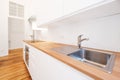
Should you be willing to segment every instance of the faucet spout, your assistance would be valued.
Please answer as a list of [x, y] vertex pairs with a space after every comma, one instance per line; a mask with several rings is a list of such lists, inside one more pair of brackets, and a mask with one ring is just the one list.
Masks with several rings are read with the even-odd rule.
[[84, 39], [80, 38], [84, 35], [79, 35], [78, 38], [78, 46], [80, 50], [81, 46], [81, 42], [85, 41], [86, 40], [90, 40], [87, 38], [82, 38]]
[[83, 38], [85, 39], [81, 39], [81, 42], [86, 40], [90, 40], [87, 38]]
[[30, 35], [30, 36], [32, 40], [31, 42], [33, 42], [34, 44], [35, 40], [35, 30], [32, 31], [32, 35]]

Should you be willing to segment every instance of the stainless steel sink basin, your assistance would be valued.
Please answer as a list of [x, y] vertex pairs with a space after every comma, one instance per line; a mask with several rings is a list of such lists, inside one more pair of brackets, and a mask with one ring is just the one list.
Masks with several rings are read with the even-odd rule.
[[80, 50], [73, 52], [67, 55], [77, 60], [82, 61], [89, 64], [100, 68], [103, 69], [103, 70], [109, 72], [107, 73], [111, 73], [112, 72], [113, 64], [114, 66], [115, 55], [111, 53], [99, 51], [95, 51], [84, 49], [80, 49]]
[[96, 67], [105, 71], [109, 73], [111, 73], [114, 65], [115, 55], [115, 54], [108, 52], [100, 51], [96, 50], [92, 50], [81, 48], [83, 49], [78, 49], [77, 47], [65, 46], [63, 47], [55, 48], [51, 49], [53, 50], [66, 55], [72, 57], [74, 59], [81, 61], [85, 63]]

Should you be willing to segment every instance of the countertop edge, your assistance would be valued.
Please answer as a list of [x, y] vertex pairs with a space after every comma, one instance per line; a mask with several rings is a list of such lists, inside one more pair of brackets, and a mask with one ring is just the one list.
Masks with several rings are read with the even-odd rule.
[[[42, 51], [55, 58], [58, 60], [59, 60], [64, 63], [80, 71], [81, 72], [82, 72], [87, 75], [91, 77], [96, 80], [105, 80], [93, 74], [91, 74], [91, 73], [86, 71], [79, 68], [77, 67], [79, 66], [76, 66], [70, 63], [70, 62], [63, 59], [59, 58], [60, 55], [54, 55], [50, 53], [52, 52], [47, 51], [36, 46], [32, 45], [33, 43], [32, 44], [28, 41], [24, 40], [24, 42], [36, 48], [37, 48], [37, 49]], [[54, 43], [57, 44], [59, 45], [59, 43]], [[55, 42], [50, 42], [53, 43]], [[65, 45], [67, 44], [62, 44]], [[60, 44], [61, 46], [61, 43]], [[74, 61], [74, 60], [73, 59], [73, 61]], [[76, 61], [76, 60], [75, 59], [75, 61]]]

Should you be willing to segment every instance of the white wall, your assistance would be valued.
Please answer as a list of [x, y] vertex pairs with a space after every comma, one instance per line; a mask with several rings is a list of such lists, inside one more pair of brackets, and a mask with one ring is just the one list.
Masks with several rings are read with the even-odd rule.
[[[119, 43], [120, 39], [120, 26], [119, 28], [120, 24], [119, 22], [120, 20], [120, 15], [116, 15], [116, 16], [107, 17], [96, 19], [89, 21], [82, 21], [84, 22], [79, 21], [71, 23], [67, 23], [59, 24], [50, 25], [48, 28], [48, 31], [37, 31], [37, 38], [43, 40], [52, 41], [57, 42], [70, 44], [77, 45], [77, 36], [81, 34], [84, 34], [84, 37], [89, 37], [89, 41], [84, 41], [82, 45], [88, 47], [102, 49], [115, 51], [119, 51], [120, 53], [120, 41]], [[26, 8], [26, 39], [30, 39], [29, 35], [32, 34], [32, 29], [27, 20], [30, 16], [34, 14], [34, 11], [37, 11], [31, 6], [36, 6], [32, 4], [33, 0], [26, 0], [25, 4]], [[42, 5], [37, 6], [39, 7]], [[40, 17], [39, 14], [38, 17]]]
[[[52, 19], [58, 17], [56, 16], [60, 16], [64, 13], [62, 11], [61, 13], [62, 7], [61, 6], [62, 0], [51, 0], [53, 1], [49, 0], [25, 0], [25, 39], [31, 39], [30, 35], [32, 35], [32, 27], [30, 23], [28, 21], [29, 17], [33, 16], [34, 14], [37, 18], [37, 23], [39, 24], [49, 21], [49, 19]], [[57, 7], [58, 8], [55, 7], [56, 5]]]
[[[0, 5], [0, 11], [1, 9], [0, 14], [0, 56], [3, 56], [8, 55], [8, 22], [9, 8], [9, 1], [12, 1], [17, 3], [24, 4], [24, 0], [1, 0]], [[4, 8], [4, 9], [3, 10], [3, 8]]]
[[29, 22], [28, 21], [29, 17], [31, 17], [34, 13], [33, 4], [32, 6], [33, 1], [32, 3], [33, 0], [25, 0], [25, 39], [31, 39], [30, 35], [32, 35], [32, 28]]
[[[8, 0], [1, 0], [0, 5], [0, 56], [4, 56], [8, 54]], [[3, 8], [4, 8], [4, 9], [3, 10]]]
[[38, 37], [43, 40], [53, 41], [63, 43], [72, 44], [77, 45], [77, 36], [81, 34], [84, 34], [83, 38], [84, 37], [88, 37], [89, 39], [89, 41], [87, 41], [83, 42], [82, 46], [84, 46], [94, 48], [102, 49], [107, 50], [118, 51], [120, 52], [120, 24], [119, 20], [120, 22], [120, 15], [116, 15], [108, 17], [107, 17], [96, 19], [90, 21], [82, 22], [79, 21], [75, 23], [76, 22], [72, 23], [64, 23], [60, 25], [61, 24], [57, 25], [59, 24], [55, 24], [52, 26], [48, 27], [48, 31], [38, 32]]
[[24, 5], [25, 4], [25, 0], [8, 0], [22, 5]]
[[37, 23], [39, 24], [42, 24], [49, 21], [54, 19], [63, 15], [63, 3], [62, 5], [63, 1], [64, 0], [31, 0], [30, 4], [31, 2], [32, 6], [32, 9], [31, 7], [32, 11], [32, 15], [36, 15], [37, 17], [37, 21], [38, 19]]

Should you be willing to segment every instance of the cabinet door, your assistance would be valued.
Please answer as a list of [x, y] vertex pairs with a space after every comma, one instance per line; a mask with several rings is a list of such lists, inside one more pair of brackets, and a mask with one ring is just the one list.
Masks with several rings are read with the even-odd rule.
[[31, 70], [35, 70], [31, 72], [33, 72], [33, 76], [32, 76], [34, 80], [93, 80], [93, 79], [82, 73], [69, 66], [54, 58], [50, 56], [43, 52], [36, 49], [34, 49], [32, 53], [34, 57], [34, 59], [33, 63], [37, 65], [36, 66], [31, 68], [36, 68]]
[[37, 24], [43, 24], [50, 21], [63, 15], [63, 7], [62, 0], [34, 0], [32, 4], [33, 4], [33, 15], [34, 13], [37, 17]]
[[28, 66], [30, 74], [32, 78], [32, 80], [40, 80], [38, 79], [39, 77], [37, 71], [38, 71], [36, 67], [38, 66], [37, 62], [38, 62], [35, 55], [32, 55], [37, 53], [35, 52], [33, 52], [33, 48], [31, 51], [30, 49], [29, 58], [29, 68]]
[[71, 13], [75, 11], [77, 11], [81, 9], [86, 8], [93, 5], [97, 4], [103, 1], [106, 1], [104, 0], [64, 0], [63, 5], [64, 3], [64, 15]]

